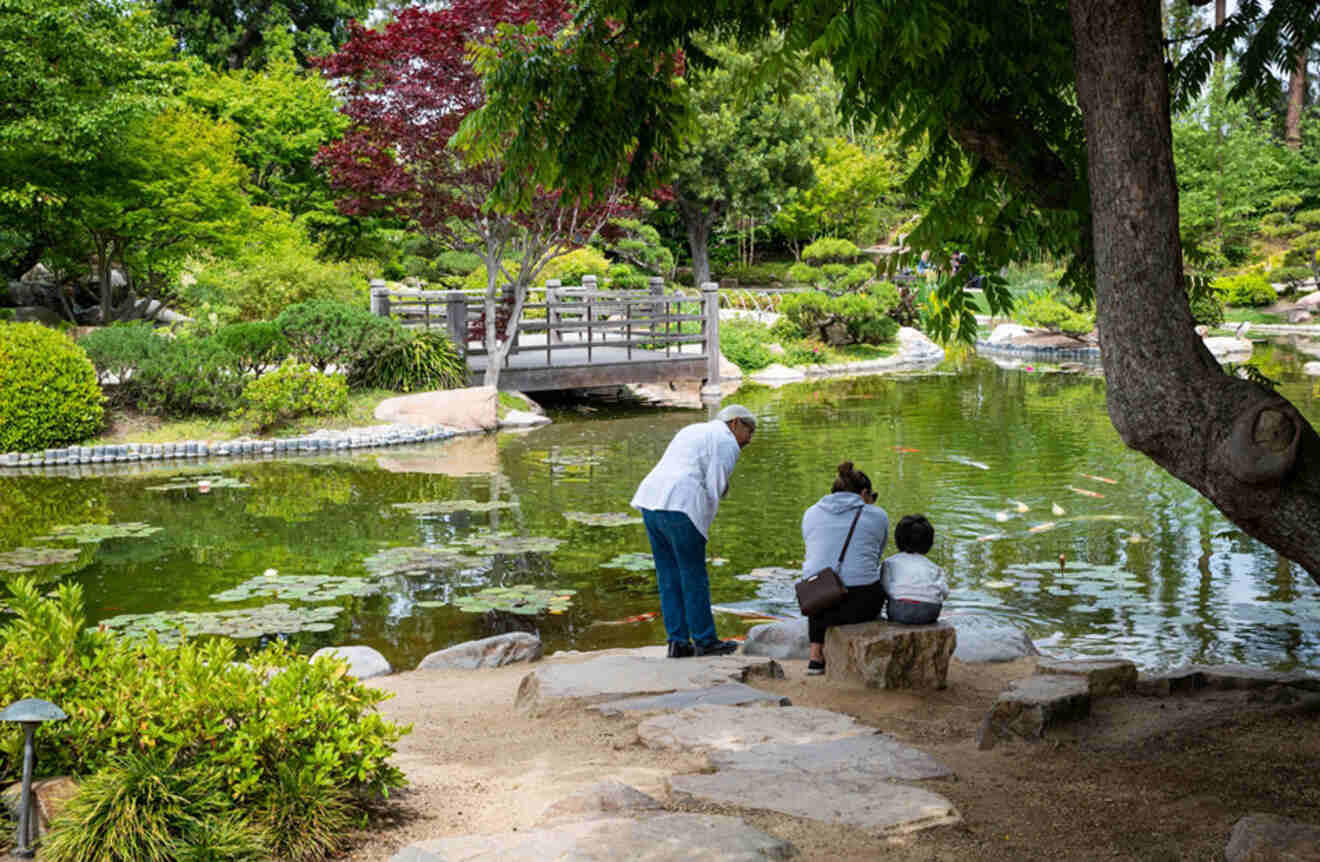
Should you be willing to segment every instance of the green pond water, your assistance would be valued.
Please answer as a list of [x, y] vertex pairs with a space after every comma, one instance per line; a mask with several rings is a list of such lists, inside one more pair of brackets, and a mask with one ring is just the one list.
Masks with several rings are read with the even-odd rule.
[[[68, 579], [84, 586], [90, 621], [129, 626], [126, 615], [182, 611], [213, 616], [157, 617], [155, 629], [168, 633], [178, 619], [251, 645], [258, 635], [285, 631], [304, 652], [335, 644], [369, 644], [404, 669], [445, 646], [514, 629], [536, 631], [549, 651], [662, 643], [665, 638], [641, 523], [599, 526], [572, 520], [577, 512], [626, 514], [632, 492], [679, 427], [706, 418], [703, 411], [605, 407], [551, 411], [556, 424], [535, 431], [315, 459], [161, 465], [80, 479], [52, 475], [0, 476], [0, 567], [20, 568], [35, 561], [26, 548], [45, 549], [44, 565], [27, 569], [49, 586]], [[1063, 655], [1123, 655], [1152, 670], [1195, 661], [1320, 668], [1320, 593], [1304, 571], [1238, 531], [1199, 496], [1120, 444], [1104, 412], [1104, 381], [1092, 375], [1001, 368], [984, 358], [964, 358], [927, 373], [816, 382], [777, 389], [745, 388], [732, 398], [757, 412], [760, 429], [739, 464], [711, 535], [713, 601], [728, 610], [793, 616], [790, 572], [803, 558], [799, 518], [829, 488], [837, 463], [846, 457], [868, 472], [891, 518], [924, 511], [937, 528], [933, 558], [951, 573], [947, 613], [976, 612], [1014, 621], [1047, 652]], [[1320, 404], [1299, 369], [1303, 354], [1265, 345], [1256, 358], [1312, 422], [1320, 422]], [[721, 611], [720, 634], [737, 636], [755, 621]], [[60, 536], [52, 528], [84, 522], [129, 526]]]

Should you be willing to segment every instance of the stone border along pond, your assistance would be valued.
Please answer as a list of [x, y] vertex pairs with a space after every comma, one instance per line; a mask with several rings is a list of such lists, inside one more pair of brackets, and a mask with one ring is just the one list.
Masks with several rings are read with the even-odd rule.
[[0, 455], [0, 468], [43, 467], [225, 457], [276, 457], [328, 453], [436, 441], [476, 432], [466, 431], [442, 425], [424, 426], [391, 424], [317, 433], [300, 437], [272, 439], [235, 439], [223, 441], [196, 440], [161, 444], [129, 444], [67, 447], [28, 453], [11, 452]]

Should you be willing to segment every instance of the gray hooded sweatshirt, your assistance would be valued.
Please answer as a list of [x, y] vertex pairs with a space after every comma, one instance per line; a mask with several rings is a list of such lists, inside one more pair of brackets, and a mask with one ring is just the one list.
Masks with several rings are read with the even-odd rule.
[[877, 506], [865, 504], [860, 495], [849, 492], [836, 492], [825, 496], [805, 512], [802, 521], [802, 530], [806, 551], [803, 567], [803, 575], [810, 575], [828, 566], [838, 570], [838, 558], [855, 514], [862, 510], [839, 575], [846, 586], [864, 586], [879, 582], [881, 564], [889, 530], [889, 521], [886, 511]]

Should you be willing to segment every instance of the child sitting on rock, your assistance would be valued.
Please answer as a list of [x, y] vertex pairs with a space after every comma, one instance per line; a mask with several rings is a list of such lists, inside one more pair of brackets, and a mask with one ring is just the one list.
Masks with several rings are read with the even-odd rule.
[[913, 625], [924, 625], [936, 622], [949, 591], [945, 571], [926, 556], [933, 544], [933, 527], [923, 514], [903, 516], [895, 527], [895, 542], [900, 552], [884, 560], [881, 569], [881, 579], [887, 598], [887, 617], [890, 622]]

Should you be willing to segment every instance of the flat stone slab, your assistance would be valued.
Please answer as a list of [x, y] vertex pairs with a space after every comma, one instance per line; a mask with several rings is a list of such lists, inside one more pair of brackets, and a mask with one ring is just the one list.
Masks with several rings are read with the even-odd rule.
[[825, 633], [824, 652], [826, 664], [826, 679], [831, 682], [884, 689], [940, 689], [946, 686], [948, 663], [956, 647], [956, 628], [945, 622], [916, 626], [876, 621], [860, 624], [830, 627]]
[[345, 662], [348, 666], [348, 675], [360, 680], [388, 675], [393, 671], [388, 661], [375, 649], [365, 646], [338, 646], [319, 649], [312, 656], [312, 661], [322, 657]]
[[626, 713], [673, 712], [703, 705], [718, 705], [736, 707], [753, 705], [774, 706], [788, 706], [792, 704], [788, 697], [768, 693], [742, 683], [727, 683], [709, 688], [678, 691], [668, 694], [605, 702], [589, 707], [606, 716], [616, 716]]
[[1037, 675], [1014, 684], [1014, 688], [1001, 694], [991, 708], [978, 731], [977, 742], [981, 749], [990, 749], [997, 741], [1009, 739], [1039, 740], [1047, 729], [1060, 723], [1089, 716], [1091, 698], [1087, 680], [1065, 675]]
[[520, 710], [539, 711], [557, 701], [573, 701], [587, 704], [694, 689], [704, 689], [730, 682], [745, 682], [750, 676], [783, 677], [782, 668], [771, 659], [735, 655], [703, 658], [668, 659], [634, 655], [608, 655], [581, 662], [548, 664], [535, 670], [522, 679], [514, 704]]
[[1165, 696], [1190, 693], [1205, 688], [1221, 690], [1248, 690], [1268, 688], [1275, 686], [1289, 686], [1313, 692], [1320, 692], [1320, 677], [1300, 672], [1283, 672], [1234, 664], [1226, 665], [1193, 665], [1156, 674], [1141, 674], [1136, 684], [1137, 693], [1150, 696]]
[[1225, 853], [1225, 862], [1316, 862], [1320, 862], [1320, 826], [1300, 822], [1269, 814], [1254, 813], [1241, 818], [1234, 826]]
[[957, 632], [957, 643], [952, 658], [965, 662], [1004, 662], [1041, 654], [1026, 632], [1012, 623], [986, 614], [958, 613], [941, 615], [941, 621], [953, 625]]
[[660, 801], [630, 786], [612, 779], [593, 785], [551, 804], [545, 809], [536, 825], [541, 826], [566, 822], [576, 822], [599, 817], [617, 817], [644, 814], [653, 814], [664, 809]]
[[671, 798], [678, 802], [712, 803], [754, 810], [770, 811], [823, 822], [841, 824], [885, 834], [903, 834], [960, 821], [960, 816], [950, 800], [928, 790], [872, 779], [823, 772], [786, 775], [781, 773], [739, 769], [715, 773], [673, 776], [667, 781]]
[[952, 771], [928, 754], [879, 732], [819, 742], [798, 744], [765, 743], [742, 750], [712, 751], [706, 756], [710, 765], [719, 770], [734, 770], [776, 774], [786, 781], [794, 781], [806, 775], [846, 776], [860, 782], [875, 782], [893, 780], [921, 780], [951, 776]]
[[822, 742], [864, 734], [873, 735], [874, 730], [849, 716], [823, 709], [792, 706], [774, 709], [744, 709], [739, 707], [709, 705], [695, 707], [645, 720], [638, 727], [638, 737], [647, 748], [696, 751], [741, 750], [768, 743], [800, 744]]
[[788, 859], [796, 852], [790, 843], [748, 826], [739, 818], [715, 815], [671, 814], [634, 819], [603, 818], [549, 828], [492, 835], [462, 836], [424, 841], [409, 846], [391, 857], [391, 862], [539, 862], [546, 860], [573, 860], [577, 862], [672, 862], [676, 860], [718, 860], [722, 862], [753, 862]]
[[418, 665], [418, 670], [428, 670], [448, 668], [469, 669], [496, 667], [518, 662], [533, 662], [542, 658], [543, 646], [539, 638], [526, 632], [511, 632], [504, 634], [468, 642], [428, 654]]
[[1119, 695], [1135, 690], [1138, 679], [1138, 672], [1134, 662], [1124, 659], [1084, 659], [1068, 660], [1045, 658], [1036, 663], [1036, 674], [1071, 676], [1085, 680], [1091, 697]]

